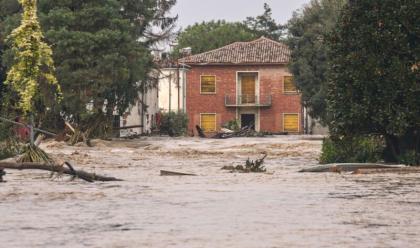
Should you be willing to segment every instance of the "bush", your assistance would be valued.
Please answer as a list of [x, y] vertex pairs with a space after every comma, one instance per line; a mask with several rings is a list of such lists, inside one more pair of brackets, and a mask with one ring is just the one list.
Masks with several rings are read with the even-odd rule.
[[233, 119], [235, 120], [232, 120], [224, 124], [223, 127], [236, 132], [240, 130], [239, 120], [237, 119]]
[[382, 139], [378, 137], [370, 136], [364, 137], [338, 138], [325, 138], [323, 142], [322, 151], [320, 159], [320, 163], [324, 164], [329, 163], [362, 163], [371, 162], [373, 163], [382, 161], [382, 156], [384, 151], [385, 145]]
[[409, 150], [407, 151], [398, 157], [399, 162], [406, 165], [413, 166], [420, 166], [420, 154], [418, 153], [414, 150]]
[[172, 112], [168, 113], [161, 113], [161, 117], [160, 132], [163, 134], [167, 134], [172, 137], [175, 136], [182, 136], [186, 134], [187, 133], [188, 119], [187, 114], [182, 112]]
[[17, 152], [13, 144], [12, 146], [11, 143], [13, 137], [11, 137], [12, 135], [11, 130], [12, 126], [9, 124], [1, 123], [0, 121], [0, 160], [3, 159], [9, 158], [14, 156], [18, 153]]

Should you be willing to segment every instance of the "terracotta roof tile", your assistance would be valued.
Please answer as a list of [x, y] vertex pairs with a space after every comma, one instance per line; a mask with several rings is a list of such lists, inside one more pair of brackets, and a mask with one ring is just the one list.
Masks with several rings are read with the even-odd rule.
[[284, 64], [289, 62], [290, 56], [290, 50], [285, 44], [271, 40], [264, 37], [262, 37], [256, 40], [248, 42], [236, 42], [226, 46], [213, 50], [199, 54], [190, 56], [180, 59], [180, 63], [191, 64]]

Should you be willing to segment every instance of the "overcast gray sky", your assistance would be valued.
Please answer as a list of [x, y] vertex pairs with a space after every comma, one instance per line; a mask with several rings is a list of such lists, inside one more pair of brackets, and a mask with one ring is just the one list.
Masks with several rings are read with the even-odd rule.
[[179, 14], [178, 26], [184, 28], [196, 22], [224, 19], [230, 21], [241, 21], [250, 16], [256, 16], [263, 13], [263, 6], [265, 2], [269, 4], [273, 12], [273, 16], [279, 23], [284, 24], [291, 18], [294, 11], [302, 7], [303, 4], [311, 2], [309, 0], [178, 0], [176, 5], [172, 10], [172, 14]]

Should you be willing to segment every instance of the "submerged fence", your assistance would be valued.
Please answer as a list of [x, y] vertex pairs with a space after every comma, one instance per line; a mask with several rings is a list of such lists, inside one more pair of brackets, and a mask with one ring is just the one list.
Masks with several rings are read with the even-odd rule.
[[57, 136], [56, 134], [48, 131], [37, 128], [35, 128], [33, 123], [33, 119], [31, 117], [30, 124], [27, 124], [10, 120], [6, 118], [2, 117], [0, 117], [0, 122], [4, 122], [12, 124], [17, 126], [29, 128], [30, 137], [30, 141], [33, 146], [36, 132], [42, 133], [46, 135], [53, 136], [53, 137]]

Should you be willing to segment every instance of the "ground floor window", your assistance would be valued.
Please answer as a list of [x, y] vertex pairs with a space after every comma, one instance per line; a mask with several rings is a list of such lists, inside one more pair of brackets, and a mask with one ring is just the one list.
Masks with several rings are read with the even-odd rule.
[[216, 114], [211, 114], [205, 113], [207, 114], [200, 114], [200, 125], [201, 129], [205, 132], [215, 132], [216, 130]]
[[284, 132], [290, 132], [294, 133], [295, 132], [299, 132], [299, 114], [295, 113], [286, 113], [288, 114], [283, 114], [283, 126]]

